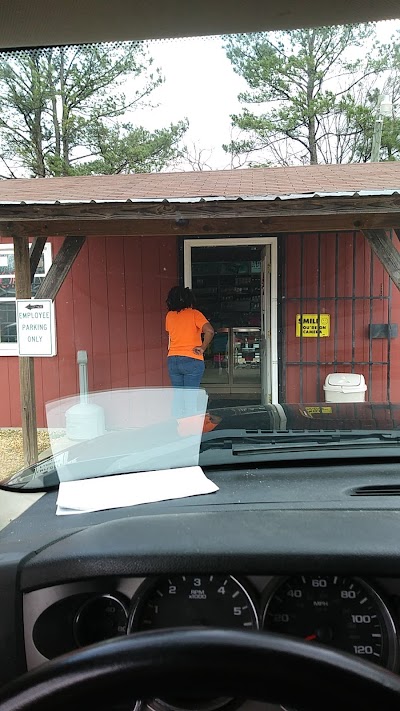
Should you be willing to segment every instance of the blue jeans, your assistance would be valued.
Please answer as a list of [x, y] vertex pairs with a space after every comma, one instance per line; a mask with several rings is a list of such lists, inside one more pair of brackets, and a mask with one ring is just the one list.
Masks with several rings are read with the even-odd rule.
[[202, 360], [184, 356], [169, 356], [167, 360], [169, 374], [172, 386], [175, 387], [199, 388], [204, 373], [205, 367], [204, 361]]
[[167, 359], [168, 369], [171, 383], [174, 388], [174, 396], [173, 411], [176, 418], [193, 415], [198, 412], [197, 397], [195, 390], [198, 390], [204, 373], [205, 367], [204, 361], [194, 358], [183, 356], [169, 356]]

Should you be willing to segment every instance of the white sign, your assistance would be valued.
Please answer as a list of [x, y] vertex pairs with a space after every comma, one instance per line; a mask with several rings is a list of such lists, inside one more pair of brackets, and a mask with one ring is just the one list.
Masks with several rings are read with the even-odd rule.
[[16, 306], [17, 329], [18, 339], [18, 352], [20, 356], [25, 356], [48, 357], [56, 355], [56, 342], [55, 319], [54, 304], [51, 299], [39, 300], [34, 299], [26, 300], [16, 299]]

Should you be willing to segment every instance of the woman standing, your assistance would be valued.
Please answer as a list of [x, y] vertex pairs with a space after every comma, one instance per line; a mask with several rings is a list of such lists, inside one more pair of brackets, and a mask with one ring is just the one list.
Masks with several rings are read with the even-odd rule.
[[182, 388], [199, 388], [205, 370], [204, 353], [214, 336], [214, 330], [204, 315], [195, 308], [195, 300], [192, 291], [188, 288], [177, 286], [170, 290], [167, 299], [168, 312], [166, 318], [166, 330], [169, 334], [168, 369], [172, 386]]

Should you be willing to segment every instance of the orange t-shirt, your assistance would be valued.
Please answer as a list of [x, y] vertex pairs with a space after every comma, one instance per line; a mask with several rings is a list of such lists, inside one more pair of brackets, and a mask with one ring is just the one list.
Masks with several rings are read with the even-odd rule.
[[170, 343], [168, 356], [184, 356], [203, 360], [203, 355], [197, 355], [193, 352], [193, 348], [201, 346], [202, 342], [201, 336], [202, 328], [207, 321], [204, 315], [198, 310], [191, 308], [187, 308], [180, 311], [169, 311], [166, 317], [166, 329], [170, 338]]

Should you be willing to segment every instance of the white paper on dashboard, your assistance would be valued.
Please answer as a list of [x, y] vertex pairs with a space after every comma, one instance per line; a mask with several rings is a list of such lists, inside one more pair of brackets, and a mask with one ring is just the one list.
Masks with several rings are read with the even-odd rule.
[[81, 480], [61, 482], [59, 486], [56, 515], [65, 515], [92, 512], [135, 505], [212, 493], [218, 491], [218, 487], [206, 477], [200, 466], [194, 466], [165, 470], [140, 472]]

